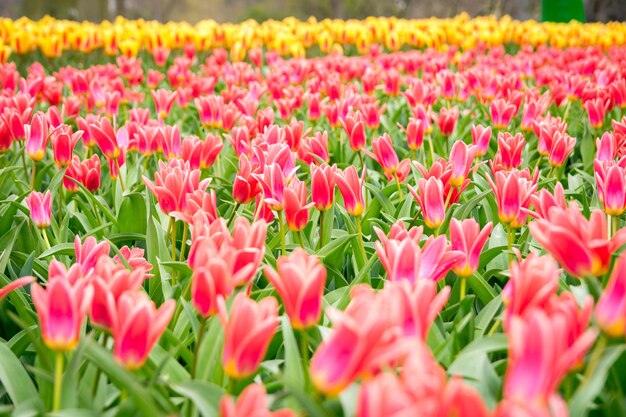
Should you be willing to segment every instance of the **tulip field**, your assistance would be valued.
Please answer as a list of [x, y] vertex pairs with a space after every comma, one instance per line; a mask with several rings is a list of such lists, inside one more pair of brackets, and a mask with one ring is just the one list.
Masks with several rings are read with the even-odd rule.
[[572, 417], [626, 415], [626, 24], [539, 23], [461, 15], [452, 19], [286, 20], [230, 24], [202, 21], [197, 24], [117, 20], [98, 24], [53, 20], [0, 20], [0, 416], [377, 417]]

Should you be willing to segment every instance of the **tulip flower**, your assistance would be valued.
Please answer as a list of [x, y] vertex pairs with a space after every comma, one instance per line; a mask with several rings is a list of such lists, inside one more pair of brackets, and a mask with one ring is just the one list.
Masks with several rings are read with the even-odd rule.
[[617, 142], [614, 136], [611, 132], [605, 132], [601, 137], [596, 139], [596, 147], [597, 151], [596, 155], [596, 159], [601, 162], [608, 161], [614, 161], [616, 157], [617, 147]]
[[356, 153], [363, 149], [366, 143], [365, 128], [365, 123], [363, 120], [363, 115], [358, 111], [352, 114], [349, 114], [344, 118], [340, 120], [341, 125], [348, 136], [350, 146]]
[[83, 134], [80, 130], [72, 134], [71, 129], [56, 130], [51, 135], [51, 140], [55, 163], [60, 167], [66, 167], [71, 163], [73, 151], [75, 145]]
[[326, 395], [336, 396], [359, 377], [371, 375], [383, 367], [399, 360], [407, 354], [413, 345], [400, 340], [401, 332], [399, 324], [393, 322], [387, 301], [367, 286], [356, 286], [351, 291], [352, 299], [344, 313], [330, 307], [325, 310], [333, 324], [332, 331], [322, 342], [314, 354], [310, 364], [311, 379], [315, 387]]
[[77, 235], [74, 240], [74, 244], [76, 263], [80, 268], [81, 272], [86, 275], [93, 269], [95, 268], [101, 257], [108, 257], [110, 250], [110, 246], [107, 241], [97, 242], [96, 238], [92, 236], [87, 237], [82, 244], [80, 237]]
[[450, 108], [450, 109], [442, 107], [439, 114], [433, 114], [432, 117], [435, 122], [438, 126], [443, 136], [446, 137], [450, 136], [454, 130], [457, 121], [459, 116], [459, 110], [457, 106]]
[[532, 235], [551, 255], [555, 257], [561, 266], [575, 277], [582, 278], [589, 276], [601, 276], [608, 271], [612, 254], [626, 242], [626, 229], [619, 230], [612, 238], [608, 239], [607, 222], [605, 214], [600, 210], [593, 210], [588, 221], [584, 216], [576, 203], [571, 203], [567, 209], [552, 207], [545, 219], [537, 219], [529, 224], [529, 228]]
[[184, 223], [193, 224], [193, 214], [197, 213], [201, 211], [205, 213], [210, 221], [214, 221], [219, 217], [217, 209], [217, 196], [215, 190], [210, 190], [210, 192], [199, 189], [192, 193], [186, 195], [187, 212], [182, 212], [174, 211], [169, 214], [174, 218], [186, 222]]
[[515, 115], [517, 111], [517, 107], [513, 104], [503, 99], [496, 99], [491, 102], [490, 106], [490, 110], [491, 118], [495, 128], [499, 129], [503, 129], [508, 126]]
[[626, 210], [626, 168], [618, 164], [612, 161], [607, 161], [603, 163], [598, 160], [594, 160], [594, 167], [595, 175], [597, 186], [598, 198], [602, 204], [604, 210], [608, 215], [618, 217]]
[[443, 191], [443, 186], [442, 181], [434, 177], [432, 177], [427, 180], [423, 178], [418, 179], [418, 191], [409, 186], [409, 190], [420, 206], [425, 223], [431, 230], [437, 230], [441, 225], [445, 219], [445, 207]]
[[36, 227], [40, 229], [46, 229], [51, 223], [51, 219], [52, 203], [49, 189], [45, 194], [38, 192], [32, 192], [24, 199], [30, 211], [31, 218]]
[[551, 207], [556, 207], [564, 210], [567, 206], [563, 187], [561, 183], [557, 181], [552, 194], [545, 188], [534, 194], [530, 197], [533, 206], [537, 213], [531, 213], [531, 215], [541, 218], [547, 218], [549, 211]]
[[[119, 264], [125, 265], [122, 259], [130, 266], [131, 270], [142, 269], [147, 273], [153, 269], [153, 265], [148, 262], [144, 256], [144, 249], [135, 247], [131, 248], [125, 245], [119, 249], [119, 252], [112, 259]], [[146, 277], [150, 277], [152, 275], [146, 274]]]
[[284, 127], [284, 139], [285, 141], [293, 152], [297, 152], [300, 146], [301, 141], [305, 137], [310, 133], [311, 129], [304, 129], [304, 121], [298, 121], [293, 117], [290, 123]]
[[366, 169], [364, 169], [360, 178], [355, 167], [351, 165], [343, 171], [338, 170], [334, 174], [335, 181], [342, 195], [346, 211], [352, 216], [357, 217], [361, 215], [365, 208], [365, 203], [363, 195], [363, 189], [365, 182]]
[[498, 149], [493, 161], [491, 162], [492, 166], [501, 167], [505, 170], [510, 170], [519, 168], [523, 162], [522, 155], [526, 142], [522, 134], [519, 133], [514, 136], [507, 132], [501, 132], [498, 136]]
[[225, 299], [233, 292], [233, 287], [231, 283], [228, 279], [230, 274], [228, 270], [228, 265], [223, 259], [217, 258], [212, 258], [208, 264], [194, 269], [192, 276], [191, 300], [198, 312], [205, 318], [217, 313], [218, 307], [219, 299]]
[[485, 127], [481, 125], [473, 125], [472, 123], [471, 128], [472, 143], [476, 149], [476, 157], [481, 157], [485, 155], [488, 151], [491, 140], [492, 135], [492, 131], [491, 126]]
[[318, 166], [311, 164], [311, 198], [313, 205], [317, 210], [324, 211], [328, 210], [332, 207], [334, 199], [335, 179], [334, 175], [336, 170], [335, 166], [322, 165]]
[[159, 89], [157, 90], [152, 90], [151, 93], [154, 103], [156, 112], [160, 120], [165, 119], [170, 112], [173, 104], [177, 96], [177, 91], [170, 91], [163, 89]]
[[157, 309], [153, 301], [143, 291], [135, 291], [122, 294], [117, 303], [117, 313], [112, 330], [114, 341], [114, 355], [117, 361], [130, 370], [138, 369], [144, 364], [154, 346], [168, 325], [174, 312], [175, 300], [167, 300]]
[[510, 277], [502, 292], [502, 297], [505, 307], [504, 328], [508, 329], [512, 317], [524, 317], [535, 308], [546, 310], [557, 291], [561, 272], [553, 258], [548, 256], [539, 256], [532, 252], [525, 258], [511, 262], [510, 269]]
[[479, 266], [480, 255], [483, 248], [490, 235], [493, 225], [490, 221], [481, 231], [480, 225], [473, 219], [466, 219], [462, 221], [452, 218], [450, 222], [450, 241], [452, 250], [461, 252], [465, 255], [463, 259], [457, 263], [453, 270], [458, 275], [462, 277], [467, 277], [476, 272]]
[[283, 409], [275, 411], [269, 411], [268, 405], [268, 401], [264, 385], [256, 383], [254, 383], [247, 386], [240, 395], [235, 404], [231, 396], [225, 396], [220, 400], [219, 409], [219, 417], [248, 417], [252, 416], [257, 417], [296, 417], [296, 415], [291, 409]]
[[380, 164], [388, 180], [396, 179], [398, 184], [404, 181], [410, 169], [410, 163], [408, 159], [400, 162], [396, 153], [390, 136], [386, 133], [382, 136], [372, 140], [373, 153], [363, 148], [363, 152], [364, 152]]
[[456, 141], [452, 147], [449, 160], [453, 163], [451, 176], [448, 181], [452, 187], [458, 187], [462, 186], [468, 176], [474, 161], [477, 150], [475, 146], [471, 145], [467, 145], [462, 141]]
[[537, 176], [531, 180], [527, 171], [499, 171], [494, 174], [495, 182], [491, 177], [487, 176], [487, 180], [495, 196], [498, 207], [498, 216], [502, 222], [515, 228], [520, 227], [526, 223], [527, 215], [526, 210], [530, 204], [530, 199], [537, 187], [536, 182]]
[[100, 148], [102, 152], [107, 158], [115, 160], [119, 156], [123, 149], [127, 148], [128, 142], [127, 130], [124, 128], [120, 128], [116, 133], [108, 118], [104, 118], [99, 121], [95, 121], [91, 124], [88, 125], [89, 133], [91, 138]]
[[302, 248], [296, 248], [290, 255], [280, 257], [277, 262], [277, 271], [267, 265], [264, 269], [265, 275], [282, 299], [286, 312], [290, 319], [293, 327], [297, 329], [305, 329], [315, 325], [319, 321], [322, 310], [322, 300], [326, 278], [326, 269], [320, 262], [316, 255], [308, 255]]
[[307, 190], [306, 183], [295, 178], [284, 190], [283, 195], [283, 201], [282, 205], [285, 213], [285, 220], [289, 229], [294, 232], [298, 232], [304, 229], [308, 222], [309, 218], [309, 210], [313, 205], [313, 203], [307, 203]]
[[588, 113], [589, 123], [592, 128], [597, 129], [601, 128], [604, 122], [604, 118], [607, 111], [609, 110], [610, 102], [602, 98], [596, 98], [585, 101], [584, 106]]
[[612, 337], [623, 337], [626, 333], [626, 255], [621, 254], [612, 271], [607, 285], [605, 289], [602, 293], [596, 305], [594, 315], [596, 321], [601, 329], [608, 335]]
[[233, 188], [232, 192], [233, 198], [238, 204], [247, 204], [253, 200], [261, 191], [258, 180], [256, 178], [253, 174], [252, 167], [248, 158], [244, 153], [239, 158], [239, 167], [233, 183]]
[[33, 117], [30, 124], [24, 125], [24, 130], [26, 139], [25, 144], [26, 153], [29, 158], [35, 162], [40, 161], [44, 158], [48, 140], [49, 138], [49, 123], [44, 113], [38, 112]]
[[415, 151], [422, 147], [424, 138], [424, 125], [420, 119], [410, 118], [407, 124], [406, 128], [400, 125], [401, 129], [405, 132], [409, 149]]
[[304, 137], [301, 141], [297, 152], [298, 154], [298, 158], [306, 164], [314, 164], [318, 165], [322, 163], [328, 163], [330, 160], [328, 145], [328, 134], [325, 130], [324, 132], [317, 132], [311, 137]]
[[264, 298], [258, 303], [248, 297], [243, 293], [239, 293], [234, 299], [230, 314], [226, 313], [224, 305], [220, 310], [219, 315], [225, 332], [222, 360], [225, 373], [230, 377], [238, 379], [246, 378], [254, 374], [258, 368], [266, 353], [270, 342], [278, 326], [278, 305], [276, 299], [272, 297]]
[[45, 289], [36, 283], [32, 284], [31, 289], [32, 299], [39, 317], [42, 337], [46, 346], [55, 351], [68, 351], [73, 349], [78, 342], [83, 321], [89, 311], [93, 295], [93, 291], [87, 280], [81, 278], [80, 265], [74, 265], [68, 270], [60, 263], [53, 260], [50, 265], [47, 285]]
[[576, 144], [576, 139], [571, 137], [565, 133], [556, 132], [552, 140], [552, 147], [549, 154], [548, 159], [549, 164], [553, 167], [559, 167], [563, 165], [566, 159], [573, 150]]

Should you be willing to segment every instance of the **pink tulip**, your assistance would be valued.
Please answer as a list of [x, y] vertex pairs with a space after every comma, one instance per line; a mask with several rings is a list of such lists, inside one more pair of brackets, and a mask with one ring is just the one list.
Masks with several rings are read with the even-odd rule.
[[459, 110], [457, 106], [455, 106], [449, 109], [442, 107], [439, 114], [433, 114], [432, 117], [435, 122], [438, 126], [443, 136], [446, 137], [450, 136], [454, 130], [457, 121], [459, 116]]
[[144, 364], [154, 346], [168, 325], [174, 312], [175, 300], [167, 300], [157, 309], [153, 301], [143, 291], [135, 291], [122, 294], [117, 303], [116, 315], [112, 330], [114, 341], [114, 355], [117, 361], [130, 370], [138, 369]]
[[559, 167], [563, 165], [566, 159], [573, 150], [576, 144], [576, 139], [571, 137], [565, 133], [556, 132], [552, 140], [552, 145], [548, 159], [549, 164], [553, 167]]
[[305, 228], [309, 220], [309, 210], [313, 205], [313, 203], [307, 203], [307, 189], [306, 184], [295, 177], [288, 186], [284, 189], [283, 198], [283, 206], [285, 214], [285, 221], [289, 229], [294, 232], [299, 232]]
[[33, 117], [30, 124], [24, 125], [24, 130], [26, 139], [25, 146], [27, 156], [34, 161], [39, 161], [44, 158], [49, 137], [49, 123], [46, 118], [45, 114], [41, 112], [37, 112]]
[[44, 229], [51, 225], [51, 219], [52, 203], [49, 189], [45, 194], [38, 192], [32, 192], [24, 199], [30, 211], [31, 218], [36, 227], [40, 229]]
[[73, 349], [78, 342], [83, 321], [89, 311], [92, 300], [93, 290], [86, 279], [81, 276], [80, 266], [75, 265], [67, 271], [64, 266], [58, 262], [53, 260], [50, 264], [47, 285], [45, 289], [35, 282], [31, 287], [32, 298], [39, 318], [42, 335], [45, 344], [51, 349], [57, 351], [68, 351]]
[[481, 231], [480, 225], [473, 219], [466, 219], [462, 221], [452, 218], [450, 222], [450, 235], [451, 249], [455, 251], [460, 251], [465, 255], [463, 259], [457, 263], [453, 270], [458, 275], [462, 277], [467, 277], [476, 272], [479, 266], [480, 255], [483, 248], [490, 235], [493, 225], [490, 221]]
[[581, 278], [589, 276], [601, 276], [608, 271], [612, 254], [623, 244], [626, 243], [626, 229], [620, 229], [610, 240], [608, 236], [606, 215], [600, 210], [593, 210], [589, 220], [584, 217], [576, 203], [571, 203], [567, 209], [552, 207], [545, 219], [537, 219], [529, 224], [529, 228], [532, 235], [569, 273], [576, 277]]
[[412, 150], [416, 150], [422, 147], [424, 138], [424, 125], [420, 119], [410, 118], [405, 129], [404, 125], [400, 127], [404, 130], [406, 135], [408, 147]]
[[297, 152], [298, 154], [298, 158], [306, 164], [314, 164], [318, 165], [322, 163], [328, 163], [330, 160], [328, 145], [328, 134], [325, 130], [324, 132], [315, 132], [312, 137], [304, 137], [301, 141]]
[[618, 217], [626, 210], [626, 169], [622, 166], [626, 159], [622, 159], [619, 164], [612, 161], [601, 162], [598, 160], [594, 160], [594, 169], [597, 186], [598, 198], [602, 204], [604, 210], [608, 215]]
[[264, 385], [256, 383], [247, 386], [241, 394], [235, 403], [231, 396], [225, 396], [220, 400], [219, 411], [219, 417], [296, 417], [296, 414], [291, 410], [287, 409], [283, 409], [275, 411], [270, 411], [267, 397]]
[[533, 216], [541, 218], [547, 218], [550, 208], [555, 207], [563, 209], [567, 208], [567, 203], [565, 199], [564, 189], [561, 183], [558, 181], [552, 194], [546, 188], [542, 189], [531, 196], [531, 201], [536, 213], [531, 213]]
[[510, 170], [519, 168], [523, 162], [522, 157], [523, 152], [526, 142], [522, 134], [519, 133], [514, 136], [507, 132], [502, 132], [498, 134], [498, 149], [493, 161], [491, 162], [492, 166], [500, 167], [505, 170]]
[[261, 188], [257, 179], [253, 174], [253, 169], [248, 157], [243, 153], [239, 158], [239, 169], [234, 180], [232, 194], [235, 201], [240, 204], [247, 204], [253, 200], [261, 191]]
[[470, 173], [476, 154], [477, 150], [475, 146], [471, 145], [467, 145], [462, 141], [456, 141], [452, 147], [449, 160], [453, 163], [451, 176], [448, 181], [451, 187], [461, 187]]
[[51, 134], [51, 140], [54, 156], [55, 163], [60, 167], [66, 167], [71, 163], [73, 151], [75, 145], [83, 134], [80, 130], [72, 134], [70, 127], [65, 129], [58, 129]]
[[217, 313], [220, 299], [225, 299], [233, 292], [233, 287], [229, 279], [228, 264], [223, 259], [217, 258], [213, 258], [207, 264], [194, 269], [192, 276], [191, 299], [195, 307], [202, 316], [206, 318]]
[[425, 223], [430, 229], [435, 230], [439, 228], [445, 219], [445, 211], [446, 209], [444, 201], [443, 186], [442, 181], [434, 177], [428, 179], [420, 178], [418, 181], [418, 192], [409, 186], [409, 190], [420, 206]]
[[311, 198], [313, 205], [317, 210], [324, 211], [328, 210], [333, 207], [335, 187], [335, 179], [334, 175], [336, 170], [335, 166], [329, 166], [325, 164], [318, 166], [311, 164]]
[[496, 99], [491, 102], [490, 107], [491, 118], [495, 128], [499, 129], [503, 129], [507, 127], [517, 112], [517, 107], [513, 104], [503, 99]]
[[488, 151], [491, 140], [492, 135], [492, 131], [491, 126], [485, 127], [481, 125], [473, 125], [472, 123], [471, 129], [472, 143], [476, 148], [476, 157], [481, 157], [485, 155]]
[[[141, 268], [147, 273], [153, 269], [153, 265], [148, 262], [144, 256], [144, 249], [138, 248], [137, 247], [129, 248], [128, 246], [124, 246], [119, 249], [118, 255], [117, 253], [112, 259], [119, 264], [123, 265], [122, 258], [130, 266], [131, 270], [135, 270]], [[147, 274], [146, 277], [150, 277], [152, 275]]]
[[222, 360], [225, 373], [230, 377], [239, 379], [246, 378], [254, 374], [265, 356], [271, 340], [278, 327], [278, 304], [275, 298], [269, 297], [263, 299], [258, 303], [248, 297], [243, 293], [239, 293], [234, 299], [230, 315], [225, 311], [225, 307], [219, 310], [219, 315], [225, 332]]
[[606, 112], [609, 110], [610, 102], [602, 98], [594, 98], [596, 99], [591, 99], [584, 102], [584, 106], [587, 111], [589, 119], [589, 123], [592, 128], [597, 129], [601, 128], [603, 124]]
[[355, 152], [359, 152], [366, 145], [365, 126], [362, 114], [358, 111], [353, 114], [349, 114], [344, 118], [340, 120], [341, 124], [349, 139], [350, 146]]
[[0, 300], [1, 300], [14, 290], [32, 283], [36, 281], [35, 277], [28, 276], [22, 277], [14, 280], [0, 289]]
[[80, 268], [81, 272], [86, 275], [93, 269], [95, 268], [101, 257], [108, 257], [110, 250], [110, 246], [107, 241], [97, 242], [96, 238], [92, 236], [87, 237], [82, 244], [80, 237], [77, 235], [74, 240], [74, 244], [76, 263]]
[[163, 89], [159, 89], [157, 90], [152, 90], [151, 93], [155, 106], [155, 110], [160, 120], [165, 119], [170, 112], [173, 104], [177, 96], [177, 91], [170, 91]]
[[219, 136], [208, 134], [204, 140], [201, 140], [194, 136], [188, 136], [183, 139], [181, 146], [181, 158], [189, 163], [191, 169], [207, 169], [213, 166], [223, 147], [222, 139]]
[[499, 171], [494, 173], [495, 181], [487, 175], [487, 180], [490, 185], [495, 196], [498, 207], [498, 216], [502, 222], [516, 228], [523, 226], [526, 222], [527, 218], [527, 210], [530, 204], [530, 199], [536, 188], [537, 175], [531, 180], [527, 170], [523, 171], [512, 170], [514, 171]]
[[535, 308], [546, 310], [557, 291], [561, 272], [553, 258], [548, 256], [538, 256], [532, 252], [526, 258], [511, 262], [510, 269], [510, 277], [502, 292], [502, 297], [505, 307], [504, 328], [508, 330], [512, 317], [524, 317]]
[[291, 320], [292, 326], [296, 329], [304, 329], [313, 326], [319, 321], [322, 310], [322, 299], [326, 278], [326, 269], [320, 262], [316, 255], [308, 255], [303, 249], [297, 248], [288, 256], [281, 256], [277, 262], [277, 272], [269, 266], [264, 267], [265, 275], [281, 297], [287, 314]]
[[125, 128], [120, 128], [116, 133], [108, 118], [104, 118], [99, 121], [94, 121], [88, 125], [89, 135], [94, 142], [99, 146], [102, 152], [107, 158], [115, 160], [119, 156], [122, 151], [122, 148], [126, 148], [128, 144], [127, 132]]
[[365, 203], [363, 195], [363, 190], [365, 182], [366, 169], [363, 169], [363, 172], [360, 178], [355, 167], [351, 165], [344, 170], [345, 171], [337, 170], [334, 174], [334, 178], [343, 198], [346, 211], [351, 215], [355, 217], [360, 216], [364, 211], [365, 207]]
[[626, 333], [626, 255], [622, 254], [614, 266], [606, 288], [602, 293], [595, 307], [595, 319], [601, 329], [607, 334], [612, 337], [623, 337]]

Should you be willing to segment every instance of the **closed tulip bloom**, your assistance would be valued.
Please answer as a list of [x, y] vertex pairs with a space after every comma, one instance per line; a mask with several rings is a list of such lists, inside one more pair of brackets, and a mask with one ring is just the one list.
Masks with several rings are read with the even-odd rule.
[[73, 349], [78, 342], [83, 321], [89, 311], [93, 294], [92, 288], [88, 281], [82, 278], [79, 265], [74, 265], [68, 272], [62, 264], [53, 260], [50, 265], [47, 285], [45, 289], [35, 282], [31, 288], [32, 299], [39, 318], [42, 335], [45, 344], [51, 349], [57, 351], [68, 351]]
[[561, 266], [575, 277], [582, 278], [590, 276], [601, 276], [608, 271], [612, 254], [626, 242], [626, 229], [620, 229], [610, 240], [608, 236], [606, 215], [600, 210], [593, 210], [588, 221], [584, 216], [576, 203], [571, 203], [567, 209], [552, 207], [545, 219], [537, 219], [529, 224], [529, 228], [532, 235], [551, 255], [555, 257]]
[[284, 190], [283, 199], [283, 206], [285, 214], [285, 220], [288, 227], [291, 231], [297, 232], [303, 230], [307, 224], [309, 219], [309, 210], [313, 205], [313, 203], [307, 203], [307, 190], [306, 183], [295, 178]]
[[472, 145], [467, 145], [462, 141], [456, 141], [451, 150], [449, 159], [453, 164], [451, 176], [448, 181], [452, 187], [459, 187], [463, 185], [471, 170], [477, 151], [476, 147]]
[[603, 163], [595, 159], [594, 164], [595, 175], [597, 186], [598, 198], [602, 204], [604, 210], [608, 215], [618, 217], [626, 210], [626, 169], [619, 164], [612, 161], [607, 161]]
[[284, 209], [284, 193], [287, 186], [293, 179], [296, 171], [294, 170], [286, 174], [281, 166], [277, 163], [273, 163], [270, 165], [265, 165], [261, 174], [256, 173], [252, 174], [262, 186], [266, 204], [273, 210], [280, 211]]
[[552, 141], [552, 145], [548, 159], [549, 164], [554, 167], [559, 167], [563, 165], [566, 159], [572, 152], [576, 144], [576, 139], [571, 137], [565, 133], [556, 132], [554, 136]]
[[602, 293], [596, 305], [594, 316], [596, 321], [601, 329], [607, 334], [612, 337], [623, 337], [626, 333], [626, 255], [622, 254], [615, 265], [605, 289]]
[[270, 411], [266, 392], [263, 384], [252, 383], [245, 388], [235, 403], [232, 397], [228, 396], [224, 396], [220, 401], [219, 410], [219, 417], [296, 417], [296, 414], [291, 410], [287, 409], [283, 409], [275, 411]]
[[318, 166], [311, 164], [311, 198], [313, 205], [317, 210], [324, 211], [328, 210], [333, 207], [335, 188], [335, 179], [334, 175], [336, 170], [336, 166], [330, 166], [325, 164]]
[[476, 156], [481, 157], [485, 155], [488, 151], [491, 140], [492, 135], [492, 131], [491, 126], [485, 127], [481, 125], [472, 125], [471, 128], [472, 143], [476, 148]]
[[36, 281], [35, 277], [30, 276], [26, 276], [13, 280], [8, 284], [1, 288], [0, 289], [0, 301], [10, 293], [14, 290], [32, 283]]
[[514, 136], [507, 132], [501, 132], [498, 136], [498, 151], [497, 151], [493, 161], [493, 165], [501, 165], [506, 170], [516, 169], [520, 167], [523, 161], [522, 158], [523, 151], [526, 144], [525, 139], [521, 133], [516, 134]]
[[81, 243], [81, 238], [77, 235], [74, 240], [74, 245], [76, 261], [76, 264], [80, 266], [82, 273], [86, 275], [94, 268], [95, 268], [101, 257], [108, 257], [110, 250], [110, 246], [107, 241], [97, 242], [96, 238], [92, 236], [85, 238], [84, 243]]
[[24, 199], [30, 211], [31, 218], [36, 227], [40, 229], [44, 229], [51, 225], [51, 217], [52, 203], [49, 189], [45, 194], [38, 192], [33, 192]]
[[423, 178], [418, 179], [418, 191], [409, 186], [409, 190], [420, 206], [425, 224], [431, 229], [435, 230], [442, 224], [445, 219], [445, 207], [442, 181], [434, 177], [432, 177], [427, 180]]
[[614, 135], [610, 132], [605, 132], [600, 138], [596, 138], [596, 159], [601, 162], [608, 161], [614, 161], [617, 155], [617, 142]]
[[400, 127], [405, 131], [407, 142], [409, 149], [416, 150], [422, 147], [425, 133], [424, 124], [420, 119], [410, 118], [405, 129], [404, 125]]
[[552, 298], [557, 292], [561, 271], [552, 257], [548, 256], [539, 256], [535, 253], [531, 252], [525, 259], [521, 259], [511, 262], [510, 269], [510, 277], [502, 292], [502, 298], [505, 306], [504, 323], [504, 328], [508, 329], [512, 317], [524, 317], [531, 311], [536, 308], [544, 310], [548, 307]]
[[487, 180], [490, 185], [495, 196], [498, 207], [498, 216], [503, 223], [516, 227], [520, 227], [526, 223], [527, 217], [527, 210], [530, 204], [530, 199], [536, 188], [536, 176], [531, 180], [524, 171], [517, 171], [499, 171], [494, 174], [494, 181], [488, 175]]
[[285, 310], [291, 321], [292, 325], [295, 329], [304, 329], [313, 326], [319, 321], [322, 310], [322, 300], [326, 278], [326, 270], [316, 255], [308, 255], [302, 248], [296, 248], [291, 254], [279, 258], [277, 262], [277, 271], [267, 265], [264, 269], [265, 275], [281, 297]]
[[144, 364], [153, 348], [167, 327], [174, 313], [175, 301], [170, 299], [166, 301], [157, 309], [153, 301], [143, 291], [135, 291], [122, 294], [117, 303], [117, 314], [112, 331], [114, 342], [114, 355], [117, 361], [130, 370], [138, 369]]
[[74, 147], [83, 134], [80, 130], [74, 133], [71, 133], [71, 129], [66, 129], [58, 130], [52, 133], [51, 140], [55, 163], [60, 167], [66, 167], [71, 163]]
[[34, 161], [39, 161], [44, 158], [49, 137], [49, 123], [44, 113], [38, 112], [33, 117], [30, 124], [24, 125], [24, 130], [26, 139], [25, 144], [26, 153], [29, 158]]
[[99, 121], [94, 121], [88, 125], [89, 133], [89, 137], [98, 145], [102, 152], [107, 158], [115, 160], [116, 158], [120, 156], [121, 148], [126, 148], [128, 139], [125, 128], [121, 128], [116, 133], [108, 118], [104, 118]]
[[490, 112], [492, 120], [494, 127], [499, 129], [503, 129], [508, 126], [518, 110], [514, 103], [510, 103], [503, 99], [496, 99], [491, 102], [490, 107]]
[[438, 126], [443, 136], [446, 137], [450, 136], [454, 130], [457, 121], [459, 116], [459, 110], [457, 106], [455, 106], [449, 109], [442, 107], [438, 115], [434, 113], [432, 114], [432, 118]]
[[465, 256], [453, 269], [456, 274], [462, 277], [467, 277], [476, 272], [479, 266], [480, 255], [483, 248], [490, 235], [493, 225], [490, 221], [481, 231], [480, 225], [473, 219], [466, 219], [462, 221], [452, 218], [450, 222], [450, 241], [452, 250], [458, 251], [462, 252]]
[[191, 300], [198, 312], [205, 318], [217, 313], [219, 299], [225, 299], [233, 292], [233, 287], [231, 283], [228, 279], [230, 274], [228, 270], [228, 265], [223, 259], [217, 258], [212, 258], [207, 264], [194, 269], [192, 276], [191, 296]]
[[234, 299], [230, 315], [225, 310], [224, 306], [218, 313], [225, 331], [222, 360], [225, 373], [230, 377], [238, 379], [246, 378], [254, 374], [257, 370], [266, 353], [272, 338], [278, 327], [278, 304], [275, 298], [267, 297], [258, 302], [251, 299], [245, 293], [239, 293]]
[[363, 151], [380, 164], [388, 178], [393, 176], [398, 169], [399, 161], [398, 157], [394, 149], [392, 139], [386, 132], [384, 135], [372, 140], [373, 153], [366, 150]]
[[315, 132], [312, 137], [304, 137], [301, 141], [297, 152], [298, 158], [306, 164], [314, 164], [319, 165], [324, 163], [328, 164], [330, 160], [328, 145], [328, 135], [327, 130], [323, 132]]
[[352, 164], [343, 171], [337, 170], [334, 174], [335, 181], [343, 198], [346, 211], [351, 215], [355, 217], [360, 216], [363, 212], [365, 208], [365, 203], [363, 194], [363, 190], [365, 182], [366, 169], [363, 169], [361, 177], [359, 177], [356, 169]]
[[232, 194], [235, 201], [240, 204], [248, 204], [262, 191], [258, 181], [253, 174], [253, 169], [248, 157], [243, 153], [239, 158], [239, 168], [234, 180]]
[[352, 114], [348, 114], [345, 118], [340, 119], [341, 124], [348, 137], [350, 146], [356, 153], [365, 147], [366, 142], [365, 129], [365, 124], [363, 117], [359, 111]]
[[601, 128], [603, 124], [605, 115], [609, 108], [611, 102], [601, 98], [596, 98], [585, 101], [584, 106], [588, 113], [589, 123], [592, 128], [597, 129]]

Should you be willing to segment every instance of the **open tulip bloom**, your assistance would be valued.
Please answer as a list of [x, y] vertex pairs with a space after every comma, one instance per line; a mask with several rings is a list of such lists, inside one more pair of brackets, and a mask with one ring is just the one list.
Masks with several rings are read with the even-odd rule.
[[318, 416], [361, 417], [574, 417], [624, 415], [626, 322], [626, 23], [543, 23], [461, 15], [448, 19], [285, 20], [226, 24], [204, 19], [195, 24], [118, 19], [101, 23], [0, 18], [0, 414], [37, 415], [273, 417]]

